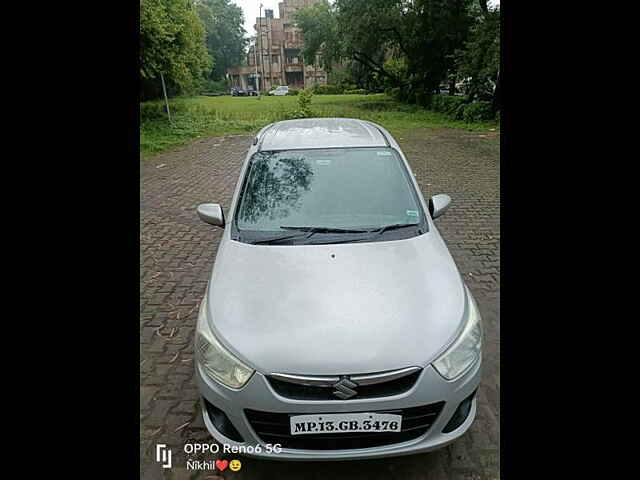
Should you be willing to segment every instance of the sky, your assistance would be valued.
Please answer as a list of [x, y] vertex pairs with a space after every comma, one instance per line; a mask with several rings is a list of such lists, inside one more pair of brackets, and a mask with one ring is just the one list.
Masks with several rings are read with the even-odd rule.
[[243, 9], [245, 20], [244, 27], [247, 33], [246, 36], [249, 37], [255, 35], [255, 31], [253, 27], [255, 20], [259, 15], [259, 9], [261, 2], [263, 6], [262, 13], [264, 17], [264, 9], [274, 9], [274, 17], [279, 17], [278, 4], [281, 0], [233, 0], [231, 1]]
[[[281, 0], [232, 0], [232, 2], [241, 7], [244, 13], [245, 21], [244, 27], [247, 33], [246, 36], [249, 37], [255, 35], [253, 27], [255, 20], [259, 15], [261, 2], [263, 6], [262, 13], [264, 16], [264, 9], [270, 9], [274, 10], [274, 17], [279, 17], [278, 4]], [[500, 0], [490, 0], [487, 2], [491, 5], [500, 5]]]

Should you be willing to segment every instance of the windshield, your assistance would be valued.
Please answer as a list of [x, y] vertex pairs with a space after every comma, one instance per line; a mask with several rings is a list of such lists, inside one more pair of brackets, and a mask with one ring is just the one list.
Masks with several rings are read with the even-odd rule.
[[[333, 235], [340, 233], [380, 233], [383, 228], [389, 233], [398, 231], [405, 226], [420, 226], [425, 227], [422, 208], [401, 158], [390, 148], [350, 148], [342, 149], [299, 150], [256, 153], [251, 159], [239, 200], [235, 218], [235, 225], [238, 231], [256, 234], [267, 232], [292, 234], [299, 230], [307, 232], [322, 229], [321, 233]], [[415, 230], [407, 236], [416, 236]]]

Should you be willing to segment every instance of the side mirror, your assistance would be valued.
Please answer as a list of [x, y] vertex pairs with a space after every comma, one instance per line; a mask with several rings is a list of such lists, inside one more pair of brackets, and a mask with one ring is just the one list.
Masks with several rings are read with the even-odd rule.
[[225, 224], [224, 216], [222, 208], [219, 204], [207, 203], [201, 204], [197, 207], [197, 213], [200, 219], [206, 223], [223, 228], [224, 228]]
[[439, 195], [432, 196], [429, 202], [428, 206], [432, 219], [436, 219], [444, 214], [450, 205], [451, 199], [449, 195], [443, 194], [437, 194]]

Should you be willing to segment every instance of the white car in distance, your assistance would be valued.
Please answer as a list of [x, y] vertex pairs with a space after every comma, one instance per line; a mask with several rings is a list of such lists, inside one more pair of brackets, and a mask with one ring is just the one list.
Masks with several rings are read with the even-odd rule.
[[284, 96], [288, 94], [289, 92], [289, 87], [287, 86], [278, 86], [277, 88], [269, 92], [269, 95], [278, 96]]

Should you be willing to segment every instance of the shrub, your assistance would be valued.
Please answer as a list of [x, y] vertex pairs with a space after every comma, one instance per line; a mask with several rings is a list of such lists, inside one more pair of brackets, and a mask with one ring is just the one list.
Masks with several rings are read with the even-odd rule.
[[316, 84], [313, 88], [313, 93], [321, 95], [326, 94], [343, 94], [343, 88], [338, 85], [320, 85]]
[[351, 90], [346, 90], [345, 89], [344, 94], [355, 94], [362, 95], [367, 94], [367, 91], [364, 89], [349, 89]]
[[208, 79], [203, 82], [201, 90], [202, 93], [229, 93], [229, 89], [231, 88], [230, 82], [225, 79], [219, 81], [215, 81]]
[[291, 118], [308, 118], [313, 116], [313, 112], [312, 112], [310, 107], [313, 94], [312, 89], [306, 89], [300, 91], [298, 95], [298, 109], [291, 113]]
[[491, 108], [491, 103], [486, 101], [478, 101], [466, 105], [462, 114], [462, 120], [468, 123], [485, 120], [490, 120], [494, 118], [494, 115]]
[[468, 104], [464, 103], [460, 103], [455, 109], [451, 114], [450, 112], [450, 116], [456, 120], [462, 120], [464, 115], [464, 111], [465, 111], [468, 105]]
[[[140, 110], [140, 122], [161, 119], [167, 119], [168, 117], [165, 104], [164, 102], [156, 101], [141, 103], [139, 106]], [[184, 103], [174, 103], [170, 101], [169, 104], [170, 111], [172, 115], [183, 113], [187, 111], [188, 109]]]
[[300, 90], [301, 89], [291, 88], [290, 88], [288, 92], [289, 95], [297, 96], [299, 94]]
[[166, 114], [164, 110], [164, 104], [156, 102], [150, 102], [146, 103], [140, 103], [140, 120], [143, 121], [165, 118]]
[[414, 97], [415, 95], [415, 103], [420, 106], [427, 108], [431, 107], [431, 104], [433, 96], [430, 92], [423, 88], [415, 90]]
[[431, 103], [431, 109], [437, 112], [444, 113], [452, 116], [461, 115], [461, 111], [460, 107], [464, 105], [466, 101], [465, 97], [458, 96], [442, 95], [433, 95]]
[[402, 107], [397, 104], [391, 101], [366, 101], [359, 104], [358, 108], [363, 110], [367, 110], [379, 112], [386, 111], [392, 111], [397, 110]]

